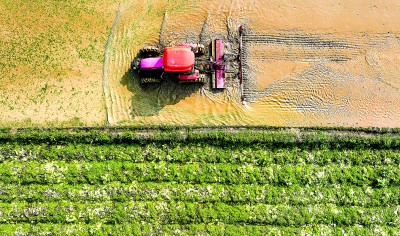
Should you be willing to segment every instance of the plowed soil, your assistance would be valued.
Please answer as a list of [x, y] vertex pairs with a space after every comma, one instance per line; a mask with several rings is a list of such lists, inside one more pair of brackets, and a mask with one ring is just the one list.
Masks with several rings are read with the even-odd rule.
[[[219, 125], [355, 126], [400, 127], [400, 70], [398, 66], [400, 59], [400, 4], [394, 0], [374, 1], [303, 1], [237, 1], [233, 0], [191, 1], [140, 1], [130, 0], [119, 4], [111, 1], [100, 4], [90, 1], [64, 4], [65, 11], [59, 12], [58, 8], [44, 3], [42, 8], [30, 6], [18, 9], [10, 2], [4, 1], [0, 5], [3, 12], [1, 34], [2, 51], [5, 57], [0, 58], [2, 82], [0, 89], [3, 95], [0, 102], [1, 113], [0, 120], [3, 124], [78, 124], [91, 125], [95, 124], [128, 125], [134, 124]], [[243, 60], [244, 68], [243, 92], [235, 73], [229, 73], [227, 80], [228, 88], [222, 91], [214, 91], [208, 83], [204, 85], [180, 84], [170, 81], [150, 86], [141, 86], [135, 73], [129, 69], [130, 63], [136, 56], [140, 48], [147, 45], [175, 45], [179, 43], [201, 43], [208, 45], [213, 39], [220, 38], [227, 42], [226, 50], [234, 55], [238, 53], [237, 29], [242, 23], [245, 27]], [[37, 17], [36, 23], [28, 24], [24, 17]], [[230, 63], [227, 70], [237, 71], [237, 64]], [[18, 10], [21, 17], [13, 18]], [[247, 101], [242, 105], [242, 97]], [[18, 28], [17, 33], [10, 29]]]

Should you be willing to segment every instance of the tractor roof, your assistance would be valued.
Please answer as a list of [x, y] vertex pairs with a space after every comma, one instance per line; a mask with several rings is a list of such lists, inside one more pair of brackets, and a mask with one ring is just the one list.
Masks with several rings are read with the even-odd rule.
[[168, 47], [164, 48], [164, 71], [167, 72], [190, 72], [193, 68], [195, 61], [195, 56], [190, 47], [186, 46], [178, 46], [176, 47]]

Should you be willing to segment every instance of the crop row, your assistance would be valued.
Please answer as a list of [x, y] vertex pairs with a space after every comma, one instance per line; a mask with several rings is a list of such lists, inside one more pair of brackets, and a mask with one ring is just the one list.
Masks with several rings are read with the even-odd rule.
[[159, 162], [163, 161], [171, 163], [190, 163], [194, 162], [211, 163], [252, 164], [259, 166], [267, 166], [273, 164], [303, 164], [326, 165], [330, 164], [353, 165], [400, 165], [400, 150], [384, 150], [358, 149], [342, 150], [316, 149], [304, 150], [297, 148], [273, 149], [269, 149], [258, 146], [239, 148], [226, 148], [204, 144], [200, 145], [187, 145], [183, 144], [169, 145], [165, 144], [161, 145], [152, 144], [148, 145], [141, 145], [137, 144], [127, 145], [87, 145], [89, 144], [50, 145], [44, 144], [32, 145], [4, 144], [0, 146], [0, 162], [9, 161], [41, 161], [43, 162], [61, 160], [59, 161], [94, 161], [111, 160], [128, 161], [137, 163], [144, 162]]
[[0, 203], [0, 223], [6, 224], [13, 223], [93, 223], [116, 224], [126, 222], [135, 222], [139, 221], [152, 222], [163, 224], [183, 224], [223, 222], [229, 224], [253, 224], [283, 226], [298, 226], [321, 224], [333, 224], [339, 226], [350, 226], [361, 225], [365, 226], [378, 225], [395, 226], [400, 224], [400, 205], [368, 208], [355, 206], [349, 207], [343, 207], [327, 204], [307, 206], [276, 205], [258, 204], [248, 204], [234, 205], [220, 202], [214, 203], [202, 203], [166, 201], [149, 201], [127, 202], [122, 203], [116, 202], [86, 203], [73, 203], [64, 202], [36, 203], [15, 202], [10, 204]]
[[244, 165], [199, 163], [181, 164], [162, 162], [133, 163], [125, 161], [79, 162], [68, 163], [59, 161], [45, 163], [29, 162], [3, 162], [0, 166], [0, 176], [2, 183], [26, 184], [54, 184], [58, 183], [79, 184], [103, 184], [113, 182], [131, 183], [135, 181], [142, 182], [153, 182], [204, 183], [245, 184], [268, 184], [278, 186], [300, 185], [305, 186], [331, 186], [339, 184], [344, 185], [383, 187], [400, 185], [400, 166], [352, 166], [330, 165], [323, 166], [309, 165], [272, 165], [265, 167], [261, 167], [250, 164]]
[[66, 131], [60, 130], [37, 130], [33, 129], [12, 134], [12, 131], [4, 130], [0, 133], [0, 143], [15, 142], [22, 144], [35, 143], [64, 144], [73, 143], [101, 144], [144, 143], [155, 142], [160, 143], [170, 143], [183, 142], [195, 144], [202, 143], [208, 143], [219, 146], [244, 146], [248, 145], [261, 144], [266, 147], [274, 148], [291, 147], [312, 148], [316, 147], [339, 148], [375, 148], [379, 149], [400, 148], [400, 137], [397, 133], [373, 134], [366, 134], [360, 135], [356, 133], [346, 132], [310, 131], [299, 132], [299, 131], [287, 129], [279, 130], [206, 130], [177, 129], [165, 130], [147, 130], [124, 131], [120, 132], [111, 130], [97, 130], [93, 129], [85, 130]]
[[219, 202], [243, 204], [248, 203], [260, 203], [274, 205], [284, 204], [289, 205], [299, 205], [332, 204], [340, 206], [356, 206], [373, 207], [380, 206], [385, 207], [391, 205], [400, 205], [400, 188], [396, 187], [388, 188], [381, 188], [338, 186], [332, 188], [318, 187], [303, 187], [295, 185], [288, 187], [279, 187], [268, 185], [234, 185], [212, 184], [195, 184], [159, 183], [148, 182], [144, 183], [133, 183], [129, 184], [113, 183], [102, 185], [69, 185], [61, 184], [46, 186], [48, 185], [27, 185], [17, 186], [12, 184], [4, 185], [0, 185], [0, 201], [4, 203], [21, 202], [54, 202], [59, 201], [82, 202], [94, 202], [113, 201], [117, 202], [138, 201], [174, 201], [197, 202]]
[[184, 225], [176, 224], [171, 224], [163, 225], [155, 223], [139, 222], [111, 225], [103, 224], [50, 224], [46, 223], [32, 224], [16, 224], [0, 225], [0, 234], [5, 236], [12, 235], [77, 235], [81, 236], [88, 235], [102, 235], [107, 236], [116, 234], [119, 235], [213, 235], [269, 235], [277, 236], [284, 235], [398, 235], [400, 232], [400, 227], [395, 227], [375, 225], [364, 227], [360, 225], [356, 226], [344, 226], [340, 227], [329, 225], [318, 225], [298, 227], [284, 227], [265, 225], [245, 225], [217, 223], [201, 224], [188, 224]]

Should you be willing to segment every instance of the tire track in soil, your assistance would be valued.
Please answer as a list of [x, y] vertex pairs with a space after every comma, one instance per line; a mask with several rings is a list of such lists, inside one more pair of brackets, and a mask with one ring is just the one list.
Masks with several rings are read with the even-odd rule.
[[[357, 124], [391, 124], [387, 118], [399, 119], [399, 115], [396, 111], [399, 104], [399, 96], [395, 86], [389, 82], [393, 75], [380, 79], [385, 68], [390, 68], [397, 59], [396, 56], [386, 56], [385, 51], [396, 50], [399, 46], [393, 33], [369, 35], [363, 34], [342, 35], [324, 34], [264, 34], [251, 34], [244, 37], [244, 94], [246, 101], [264, 103], [265, 107], [282, 110], [294, 109], [304, 114], [308, 114], [309, 118], [325, 119], [329, 122], [339, 122]], [[286, 69], [286, 73], [279, 74], [269, 71], [262, 66], [269, 66], [269, 70], [276, 70], [271, 65], [302, 65], [306, 65], [303, 69], [295, 71]], [[261, 82], [265, 79], [270, 79], [270, 84]], [[378, 91], [387, 91], [384, 95]]]
[[[109, 94], [111, 98], [110, 104], [110, 107], [109, 120], [111, 124], [120, 119], [119, 116], [124, 115], [121, 108], [119, 94], [116, 92], [119, 91], [115, 88], [117, 84], [115, 83], [118, 78], [120, 74], [121, 68], [123, 66], [122, 61], [123, 56], [121, 56], [121, 52], [113, 51], [114, 60], [112, 64], [113, 64], [113, 68], [109, 71], [111, 72], [109, 81], [110, 83], [109, 90]], [[123, 32], [119, 32], [114, 39], [114, 43], [116, 44], [120, 41], [123, 36], [121, 36]]]
[[[131, 84], [129, 67], [136, 49], [131, 47], [135, 45], [135, 33], [133, 29], [140, 26], [142, 23], [144, 15], [147, 14], [151, 4], [146, 1], [140, 2], [130, 0], [122, 2], [113, 26], [112, 33], [110, 33], [110, 42], [106, 50], [108, 55], [107, 59], [105, 62], [104, 90], [106, 95], [107, 117], [107, 124], [112, 125], [122, 121], [126, 121], [131, 119], [131, 93], [126, 89]], [[142, 14], [134, 14], [133, 8]]]
[[[243, 46], [244, 76], [243, 80], [244, 86], [244, 96], [247, 101], [254, 101], [259, 98], [267, 95], [270, 89], [266, 88], [263, 90], [257, 89], [255, 78], [254, 68], [252, 69], [252, 65], [258, 62], [286, 61], [301, 62], [305, 62], [315, 64], [323, 64], [329, 62], [338, 62], [338, 63], [350, 61], [365, 53], [368, 48], [386, 44], [388, 35], [377, 35], [368, 37], [365, 35], [358, 35], [350, 37], [341, 37], [331, 34], [277, 34], [277, 35], [257, 33], [252, 33], [243, 36]], [[349, 38], [353, 39], [350, 42]]]
[[103, 67], [103, 73], [102, 80], [103, 94], [105, 99], [106, 117], [106, 126], [110, 125], [110, 121], [113, 118], [109, 116], [112, 114], [112, 107], [109, 105], [114, 103], [112, 101], [112, 96], [110, 93], [111, 91], [108, 82], [109, 65], [111, 61], [110, 56], [110, 50], [111, 50], [110, 46], [113, 40], [115, 32], [115, 29], [119, 20], [122, 9], [122, 4], [120, 4], [115, 17], [112, 27], [111, 27], [109, 36], [107, 42], [105, 46], [104, 58]]
[[[187, 97], [202, 96], [210, 98], [210, 106], [226, 107], [226, 111], [241, 110], [238, 83], [233, 75], [228, 75], [227, 80], [228, 88], [222, 92], [211, 91], [207, 84], [201, 87], [196, 86], [176, 85], [168, 82], [155, 90], [144, 89], [135, 81], [129, 81], [127, 86], [121, 86], [121, 78], [127, 70], [127, 66], [136, 54], [137, 49], [145, 44], [158, 43], [167, 45], [184, 42], [198, 42], [208, 45], [212, 39], [221, 38], [229, 42], [227, 48], [235, 53], [236, 34], [237, 12], [241, 5], [239, 1], [220, 1], [215, 7], [208, 4], [201, 4], [194, 10], [194, 5], [189, 4], [178, 10], [167, 4], [164, 14], [160, 20], [161, 31], [156, 38], [148, 38], [142, 42], [138, 42], [132, 47], [122, 50], [120, 44], [131, 39], [141, 30], [136, 27], [143, 27], [143, 20], [147, 19], [148, 7], [145, 2], [138, 7], [135, 1], [128, 1], [120, 5], [119, 18], [115, 20], [106, 51], [107, 55], [105, 62], [103, 79], [104, 83], [103, 90], [104, 90], [107, 110], [107, 124], [111, 125], [123, 121], [127, 121], [146, 116], [158, 115], [158, 110], [169, 104], [174, 104]], [[159, 117], [163, 119], [176, 120], [177, 123], [182, 122], [179, 114], [168, 113], [169, 117]], [[133, 16], [129, 12], [133, 9], [128, 3], [135, 3], [135, 9], [137, 13]], [[206, 108], [212, 117], [218, 115], [212, 108]], [[200, 110], [205, 109], [203, 104], [198, 104]], [[185, 12], [183, 22], [181, 11]], [[130, 87], [128, 92], [124, 91], [125, 87]], [[217, 20], [226, 24], [216, 24]], [[236, 116], [240, 116], [239, 112], [234, 112]], [[158, 101], [153, 101], [156, 96]], [[233, 68], [238, 65], [232, 64]], [[132, 99], [138, 102], [133, 103]]]
[[[148, 8], [142, 1], [139, 7], [135, 7], [135, 17], [129, 12], [133, 9], [125, 9], [123, 24], [118, 22], [109, 52], [114, 58], [108, 60], [110, 65], [108, 77], [109, 86], [104, 86], [107, 93], [106, 99], [108, 103], [107, 118], [110, 125], [121, 121], [140, 122], [167, 120], [172, 123], [180, 124], [186, 115], [189, 118], [205, 114], [206, 118], [202, 123], [224, 123], [225, 119], [242, 121], [252, 123], [253, 119], [242, 115], [250, 113], [241, 106], [237, 107], [236, 101], [240, 101], [238, 83], [234, 77], [227, 80], [228, 89], [217, 93], [205, 87], [194, 89], [183, 88], [172, 83], [145, 90], [138, 85], [137, 81], [130, 80], [128, 86], [121, 84], [121, 78], [127, 70], [128, 65], [138, 48], [146, 44], [158, 43], [168, 45], [183, 42], [198, 42], [208, 44], [212, 39], [221, 37], [231, 44], [229, 48], [235, 50], [237, 23], [246, 24], [249, 8], [238, 1], [220, 1], [213, 5], [201, 4], [196, 9], [189, 4], [177, 11], [167, 2], [164, 11], [153, 23], [146, 23]], [[254, 104], [254, 108], [262, 112], [266, 110], [275, 112], [280, 110], [291, 111], [296, 108], [301, 112], [305, 111], [320, 112], [324, 114], [354, 112], [346, 110], [350, 106], [357, 107], [360, 102], [359, 95], [350, 95], [345, 92], [339, 95], [335, 95], [339, 89], [333, 85], [339, 82], [341, 89], [351, 85], [344, 80], [362, 81], [362, 77], [356, 78], [352, 75], [348, 75], [346, 69], [358, 66], [359, 74], [363, 73], [365, 63], [360, 61], [366, 50], [388, 44], [387, 34], [370, 35], [354, 34], [311, 33], [307, 31], [289, 30], [279, 30], [259, 32], [251, 32], [249, 19], [249, 34], [244, 39], [243, 59], [244, 85], [244, 95], [247, 101], [263, 100], [258, 104]], [[273, 63], [279, 61], [293, 63], [301, 63], [308, 64], [301, 70], [291, 71], [287, 68], [269, 84], [259, 84], [265, 75], [270, 76], [264, 67], [265, 63], [271, 68], [281, 69]], [[142, 28], [149, 25], [162, 31], [155, 34], [145, 34], [147, 38], [130, 47], [122, 50], [119, 45], [127, 38], [133, 42], [131, 38], [137, 37], [138, 32], [143, 33]], [[166, 105], [174, 105], [185, 98], [192, 99], [194, 107], [189, 108], [174, 106], [160, 112]], [[193, 110], [198, 113], [187, 115], [179, 114], [175, 111], [180, 109]], [[229, 117], [219, 118], [215, 107], [219, 107], [221, 113], [229, 111]], [[374, 55], [367, 57], [367, 62], [373, 64], [381, 58]], [[196, 95], [207, 99], [206, 105], [197, 103]], [[344, 70], [340, 72], [335, 66], [330, 72], [328, 69], [335, 63]], [[359, 115], [367, 114], [365, 107], [359, 107]], [[373, 92], [366, 96], [361, 96], [370, 102]], [[381, 113], [372, 116], [387, 116], [392, 113]], [[127, 86], [135, 87], [126, 92]], [[396, 81], [387, 80], [396, 86]], [[335, 109], [330, 109], [333, 101]], [[181, 19], [182, 11], [185, 18]], [[387, 76], [381, 80], [386, 81]], [[331, 80], [335, 77], [339, 80]]]
[[[180, 2], [168, 2], [164, 1], [156, 4], [152, 1], [140, 1], [128, 0], [121, 4], [121, 9], [119, 13], [119, 19], [114, 22], [113, 33], [110, 33], [110, 39], [106, 49], [108, 58], [105, 61], [103, 81], [104, 81], [103, 89], [105, 94], [107, 110], [107, 123], [111, 125], [132, 120], [137, 116], [149, 116], [157, 114], [158, 110], [165, 104], [174, 103], [174, 98], [178, 97], [178, 102], [182, 95], [170, 97], [170, 94], [179, 94], [179, 91], [174, 90], [174, 86], [163, 85], [163, 89], [164, 93], [160, 94], [157, 89], [153, 90], [146, 89], [139, 85], [138, 81], [131, 79], [132, 75], [129, 69], [130, 63], [137, 53], [138, 49], [144, 45], [151, 45], [163, 42], [170, 44], [169, 38], [163, 38], [159, 31], [161, 25], [161, 31], [166, 30], [166, 25], [165, 21], [168, 17], [169, 13], [173, 15], [177, 12], [183, 11], [188, 12], [194, 8], [191, 4], [187, 5], [179, 5], [178, 10], [174, 6]], [[189, 28], [182, 31], [171, 35], [182, 37], [187, 41], [198, 37]], [[197, 22], [200, 15], [197, 11], [192, 11], [186, 16], [189, 21]], [[184, 28], [185, 22], [179, 22], [178, 28]], [[164, 11], [165, 13], [164, 23], [163, 16], [160, 17], [158, 13]], [[182, 91], [186, 94], [192, 93], [191, 89], [187, 91]], [[155, 15], [156, 18], [153, 17], [151, 22], [147, 19]], [[154, 101], [154, 96], [158, 96], [158, 101]]]

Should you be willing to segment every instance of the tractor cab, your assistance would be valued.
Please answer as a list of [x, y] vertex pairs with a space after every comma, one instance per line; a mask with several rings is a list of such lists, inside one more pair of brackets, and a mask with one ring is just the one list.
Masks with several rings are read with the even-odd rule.
[[195, 63], [195, 55], [190, 46], [178, 46], [176, 47], [165, 47], [164, 50], [164, 59], [163, 61], [164, 71], [170, 73], [187, 73], [192, 71]]

